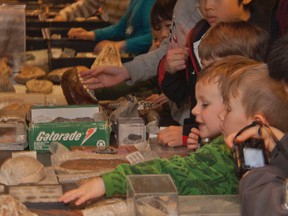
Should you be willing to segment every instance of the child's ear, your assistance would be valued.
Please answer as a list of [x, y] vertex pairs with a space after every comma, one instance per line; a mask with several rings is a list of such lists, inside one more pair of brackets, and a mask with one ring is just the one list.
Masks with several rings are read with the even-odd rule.
[[269, 123], [266, 118], [263, 114], [259, 113], [260, 114], [256, 114], [254, 117], [254, 121], [255, 120], [259, 121], [266, 125], [269, 125]]
[[243, 1], [243, 5], [247, 5], [251, 3], [253, 0], [243, 0], [242, 3]]

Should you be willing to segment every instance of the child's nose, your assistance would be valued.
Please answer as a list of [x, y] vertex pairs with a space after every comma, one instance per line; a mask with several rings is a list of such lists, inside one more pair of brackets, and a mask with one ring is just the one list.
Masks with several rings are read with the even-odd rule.
[[213, 5], [215, 0], [200, 0], [201, 4], [203, 1], [203, 3], [205, 10], [209, 10], [213, 9]]
[[195, 116], [200, 112], [197, 111], [197, 107], [196, 105], [193, 109], [192, 107], [191, 114]]

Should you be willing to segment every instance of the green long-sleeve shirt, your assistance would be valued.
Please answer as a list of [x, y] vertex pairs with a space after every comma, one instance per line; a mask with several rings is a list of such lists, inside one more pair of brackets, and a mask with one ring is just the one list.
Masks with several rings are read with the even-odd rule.
[[132, 174], [170, 174], [173, 179], [178, 191], [182, 195], [186, 195], [231, 194], [237, 193], [238, 184], [238, 180], [234, 170], [234, 163], [230, 153], [230, 151], [224, 142], [223, 137], [218, 137], [209, 144], [205, 145], [187, 157], [175, 156], [169, 159], [158, 159], [134, 165], [121, 164], [115, 170], [102, 176], [105, 186], [106, 192], [106, 196], [110, 197], [114, 195], [124, 195], [126, 191], [126, 176]]

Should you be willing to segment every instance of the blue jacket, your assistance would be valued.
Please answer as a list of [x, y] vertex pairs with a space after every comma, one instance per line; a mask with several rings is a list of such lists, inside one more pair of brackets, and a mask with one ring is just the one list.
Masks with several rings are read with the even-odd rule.
[[150, 15], [151, 9], [155, 1], [156, 0], [132, 0], [127, 10], [124, 15], [117, 24], [105, 28], [94, 30], [96, 36], [95, 41], [99, 42], [103, 40], [110, 40], [115, 41], [126, 40], [126, 47], [125, 52], [135, 54], [139, 54], [147, 52], [152, 44], [152, 37], [150, 21]]

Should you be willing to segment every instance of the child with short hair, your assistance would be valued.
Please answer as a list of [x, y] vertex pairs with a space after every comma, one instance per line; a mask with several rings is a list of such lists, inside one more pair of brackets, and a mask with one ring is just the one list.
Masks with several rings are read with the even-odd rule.
[[[201, 136], [208, 136], [213, 139], [209, 144], [202, 147], [192, 154], [186, 157], [175, 156], [169, 159], [156, 159], [134, 165], [130, 165], [124, 164], [119, 166], [111, 172], [103, 175], [82, 185], [77, 189], [71, 191], [64, 194], [59, 200], [66, 203], [76, 199], [76, 205], [79, 205], [87, 200], [105, 195], [108, 197], [115, 195], [124, 195], [126, 191], [126, 176], [133, 174], [170, 174], [174, 181], [179, 193], [183, 195], [194, 194], [232, 194], [237, 193], [237, 177], [234, 171], [234, 164], [228, 148], [224, 142], [223, 137], [219, 136], [221, 132], [219, 125], [220, 121], [217, 117], [217, 113], [224, 109], [220, 88], [225, 82], [229, 74], [246, 66], [259, 65], [258, 61], [236, 58], [237, 60], [229, 59], [229, 62], [225, 60], [217, 62], [212, 66], [205, 68], [198, 81], [196, 87], [196, 92], [197, 104], [193, 112], [196, 116], [196, 120], [200, 123], [199, 129]], [[217, 75], [210, 77], [209, 73], [214, 70], [219, 71], [221, 75]]]
[[150, 51], [159, 48], [163, 40], [169, 37], [170, 29], [172, 22], [173, 10], [177, 0], [156, 0], [151, 10], [151, 22], [152, 32], [153, 42]]
[[[286, 130], [282, 126], [282, 131], [278, 129], [279, 125], [269, 123], [269, 127], [260, 127], [256, 125], [244, 131], [239, 136], [235, 137], [236, 133], [232, 133], [225, 139], [228, 145], [232, 148], [234, 139], [238, 142], [242, 142], [250, 138], [259, 138], [263, 139], [266, 148], [270, 156], [270, 161], [269, 166], [265, 166], [261, 168], [252, 169], [241, 179], [240, 183], [241, 209], [242, 215], [248, 216], [257, 214], [262, 215], [275, 215], [279, 216], [288, 214], [288, 201], [287, 197], [285, 198], [288, 194], [288, 181], [285, 183], [285, 179], [288, 179], [288, 138], [287, 127]], [[288, 62], [287, 54], [288, 42], [288, 33], [274, 43], [268, 57], [269, 74], [272, 78], [281, 81], [285, 81], [287, 90], [288, 78], [287, 74]], [[287, 122], [287, 110], [283, 112], [277, 113], [276, 118], [281, 118], [282, 120]], [[288, 91], [286, 93], [286, 104], [287, 100]], [[286, 119], [282, 114], [282, 113], [286, 114]], [[278, 144], [276, 146], [276, 140], [279, 140]], [[285, 194], [285, 185], [286, 183], [286, 196]]]

